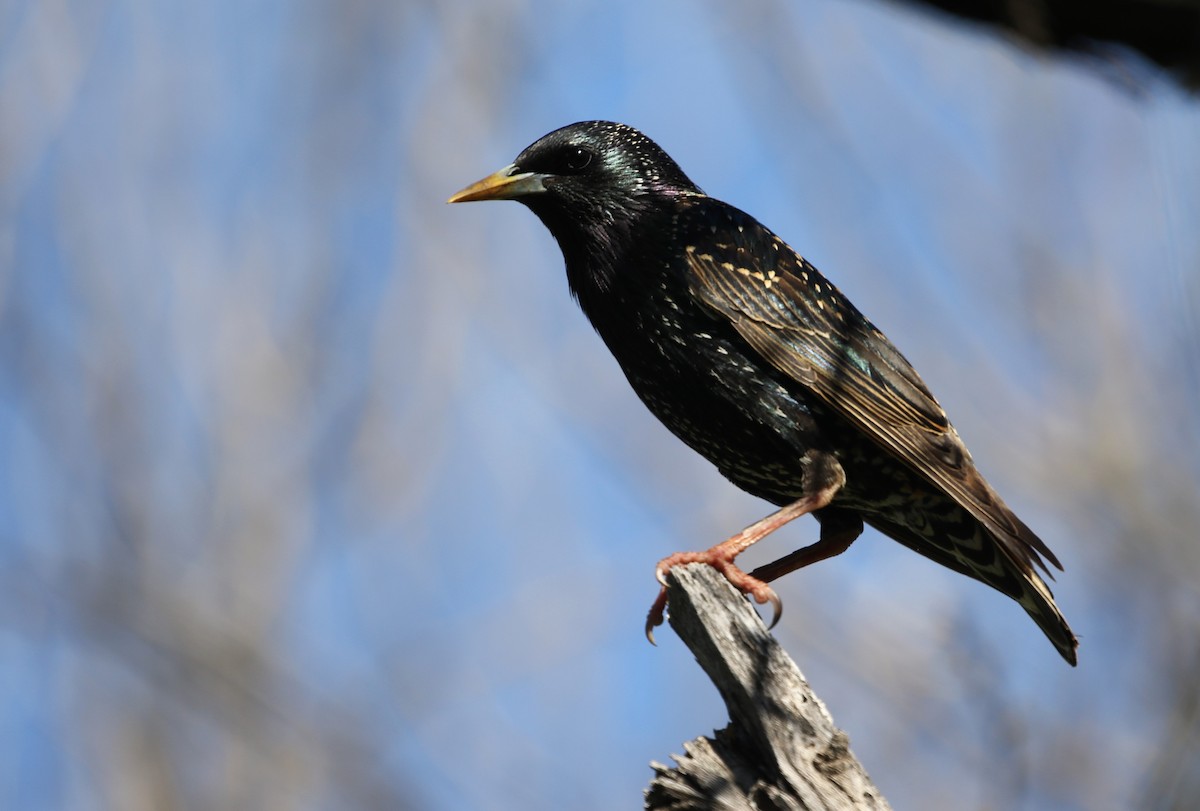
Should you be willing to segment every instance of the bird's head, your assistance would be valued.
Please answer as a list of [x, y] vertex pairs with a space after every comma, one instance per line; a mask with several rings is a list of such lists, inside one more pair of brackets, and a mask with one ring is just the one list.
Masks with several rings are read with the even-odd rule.
[[589, 121], [569, 125], [545, 135], [521, 152], [513, 163], [458, 192], [447, 201], [452, 203], [482, 200], [513, 199], [525, 204], [540, 218], [556, 238], [566, 257], [569, 272], [577, 262], [593, 262], [620, 249], [644, 213], [652, 211], [665, 199], [701, 193], [666, 152], [640, 132], [624, 124], [602, 121]]

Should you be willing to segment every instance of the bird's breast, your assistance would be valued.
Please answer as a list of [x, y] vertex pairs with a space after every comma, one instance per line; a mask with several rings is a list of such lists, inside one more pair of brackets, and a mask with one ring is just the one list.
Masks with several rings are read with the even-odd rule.
[[681, 440], [717, 466], [723, 474], [744, 489], [778, 504], [803, 495], [803, 476], [809, 449], [827, 446], [802, 390], [787, 386], [786, 378], [752, 353], [728, 323], [715, 318], [694, 301], [686, 289], [665, 277], [653, 283], [613, 289], [604, 307], [587, 313], [619, 364], [636, 393], [654, 415]]

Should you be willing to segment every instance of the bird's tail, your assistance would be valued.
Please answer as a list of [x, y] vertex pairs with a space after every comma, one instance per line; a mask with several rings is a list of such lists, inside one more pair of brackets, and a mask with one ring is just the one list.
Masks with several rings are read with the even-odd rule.
[[[1077, 662], [1076, 651], [1078, 641], [1056, 604], [1050, 589], [1029, 560], [1019, 561], [1006, 551], [1012, 544], [997, 540], [991, 531], [958, 504], [947, 498], [940, 509], [922, 509], [920, 520], [914, 521], [911, 516], [897, 521], [878, 516], [863, 516], [867, 523], [913, 550], [949, 568], [985, 583], [1016, 600], [1040, 627], [1066, 661], [1074, 666]], [[1021, 531], [1036, 538], [1026, 526], [1009, 513]]]

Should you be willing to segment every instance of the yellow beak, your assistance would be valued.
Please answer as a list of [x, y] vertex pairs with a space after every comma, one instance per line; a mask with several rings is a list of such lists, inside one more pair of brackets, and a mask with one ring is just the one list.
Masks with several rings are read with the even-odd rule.
[[454, 203], [486, 200], [511, 199], [546, 191], [543, 182], [545, 175], [532, 172], [516, 172], [516, 164], [511, 164], [467, 187], [448, 198], [447, 203]]

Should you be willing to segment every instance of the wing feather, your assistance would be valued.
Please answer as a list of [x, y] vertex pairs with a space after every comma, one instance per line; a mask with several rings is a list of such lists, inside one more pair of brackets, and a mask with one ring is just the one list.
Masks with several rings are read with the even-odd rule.
[[699, 249], [685, 246], [691, 295], [728, 320], [747, 343], [780, 371], [809, 388], [821, 401], [918, 474], [946, 492], [990, 531], [1010, 559], [1026, 572], [1035, 564], [1046, 570], [1043, 557], [1061, 570], [1057, 557], [1007, 507], [977, 471], [968, 452], [940, 405], [911, 365], [889, 340], [807, 261], [746, 214], [726, 206], [722, 212], [696, 212], [707, 223], [714, 216], [728, 218], [733, 241]]

